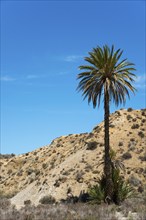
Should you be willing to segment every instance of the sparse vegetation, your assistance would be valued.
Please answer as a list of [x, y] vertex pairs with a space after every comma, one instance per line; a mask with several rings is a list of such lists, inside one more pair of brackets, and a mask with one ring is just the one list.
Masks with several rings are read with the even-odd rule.
[[7, 173], [9, 176], [12, 172], [12, 169], [9, 169]]
[[44, 196], [45, 197], [41, 198], [39, 202], [42, 204], [54, 204], [56, 200], [55, 199], [55, 198], [50, 195], [46, 196], [48, 195]]
[[124, 159], [128, 159], [132, 158], [132, 157], [131, 153], [127, 152], [123, 154], [122, 157]]
[[145, 152], [143, 156], [139, 156], [139, 159], [142, 161], [146, 161], [146, 154]]
[[82, 182], [83, 180], [83, 175], [86, 174], [82, 171], [79, 172], [79, 170], [76, 175], [76, 178], [77, 182]]
[[127, 115], [127, 120], [133, 119], [132, 118], [132, 116], [131, 115]]
[[123, 142], [119, 142], [119, 146], [123, 146]]
[[26, 171], [28, 175], [32, 174], [34, 171], [32, 168], [28, 168], [28, 170]]
[[11, 153], [13, 154], [1, 154], [0, 152], [0, 159], [9, 159], [15, 157], [15, 154]]
[[142, 116], [146, 116], [146, 109], [142, 109], [142, 113], [141, 111]]
[[25, 200], [24, 203], [24, 205], [30, 205], [31, 204], [31, 200]]
[[131, 127], [131, 129], [138, 129], [139, 128], [139, 124], [133, 124]]
[[130, 184], [137, 187], [138, 186], [142, 183], [141, 182], [136, 176], [132, 175], [131, 175], [128, 180]]
[[109, 126], [110, 128], [114, 128], [115, 126], [112, 122]]
[[138, 134], [141, 138], [144, 138], [145, 135], [144, 134], [142, 131], [139, 131]]
[[128, 112], [132, 112], [134, 110], [132, 108], [128, 108], [127, 110]]
[[46, 219], [55, 220], [59, 219], [60, 220], [78, 220], [76, 219], [83, 220], [118, 220], [117, 213], [118, 212], [119, 214], [119, 212], [124, 216], [130, 216], [130, 213], [137, 213], [137, 218], [133, 218], [133, 220], [145, 220], [146, 211], [145, 208], [145, 202], [144, 198], [132, 198], [125, 200], [120, 206], [110, 205], [108, 206], [104, 204], [98, 205], [93, 205], [85, 203], [85, 204], [81, 203], [73, 204], [54, 204], [56, 205], [48, 204], [41, 204], [37, 206], [36, 207], [30, 204], [28, 204], [17, 211], [16, 207], [15, 207], [11, 205], [9, 200], [5, 199], [0, 200], [0, 215], [2, 220], [15, 220], [13, 219], [22, 220], [41, 220]]
[[86, 149], [89, 150], [95, 150], [97, 147], [97, 142], [96, 141], [92, 141], [92, 142], [87, 143], [87, 145]]
[[45, 170], [48, 166], [48, 164], [44, 163], [42, 165], [43, 170], [44, 168]]

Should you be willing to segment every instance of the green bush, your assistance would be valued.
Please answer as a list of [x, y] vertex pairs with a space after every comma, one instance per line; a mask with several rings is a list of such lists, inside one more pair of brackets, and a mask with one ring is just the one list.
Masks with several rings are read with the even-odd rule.
[[100, 204], [104, 201], [105, 195], [104, 189], [102, 189], [102, 185], [100, 184], [96, 184], [98, 185], [93, 186], [88, 190], [89, 196], [89, 202], [92, 204]]
[[[113, 201], [115, 204], [119, 204], [125, 200], [126, 199], [131, 197], [135, 195], [135, 192], [133, 188], [124, 180], [120, 174], [120, 170], [118, 169], [113, 169], [112, 174], [112, 178], [114, 187], [113, 192]], [[89, 202], [93, 204], [100, 204], [105, 201], [105, 193], [106, 179], [104, 175], [103, 175], [101, 179], [99, 179], [98, 184], [89, 188], [88, 192], [89, 194]]]
[[114, 190], [114, 201], [115, 203], [119, 203], [125, 200], [126, 199], [131, 197], [134, 196], [134, 188], [133, 190], [132, 186], [129, 185], [128, 182], [125, 181], [120, 174], [120, 170], [118, 169], [114, 169], [113, 172], [113, 176], [112, 180], [113, 178]]

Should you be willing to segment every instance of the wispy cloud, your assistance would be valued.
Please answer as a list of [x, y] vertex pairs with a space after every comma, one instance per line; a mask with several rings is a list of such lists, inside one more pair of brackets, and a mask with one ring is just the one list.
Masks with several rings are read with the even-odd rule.
[[71, 56], [66, 56], [64, 59], [64, 61], [69, 62], [75, 62], [81, 59], [83, 56], [79, 55], [69, 55]]
[[17, 79], [12, 77], [5, 75], [7, 76], [2, 76], [0, 77], [0, 81], [10, 82], [11, 81], [15, 81]]
[[139, 89], [143, 89], [146, 88], [146, 75], [144, 74], [142, 75], [137, 76], [136, 80], [135, 81], [135, 87]]

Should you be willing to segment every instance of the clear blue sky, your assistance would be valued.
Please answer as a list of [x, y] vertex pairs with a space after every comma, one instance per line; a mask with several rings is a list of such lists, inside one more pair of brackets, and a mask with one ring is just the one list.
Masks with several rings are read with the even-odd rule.
[[[138, 91], [136, 96], [131, 95], [131, 100], [128, 100], [124, 108], [131, 107], [135, 109], [145, 108], [145, 98], [144, 77], [146, 72], [145, 65], [145, 1], [1, 1], [1, 76], [0, 80], [1, 86], [1, 153], [13, 153], [17, 154], [24, 153], [48, 144], [56, 137], [73, 133], [90, 132], [95, 125], [103, 120], [103, 106], [101, 105], [99, 109], [93, 109], [92, 105], [88, 105], [87, 101], [83, 101], [81, 93], [77, 93], [76, 88], [78, 83], [76, 79], [78, 72], [79, 74], [78, 66], [85, 63], [83, 59], [93, 47], [100, 46], [106, 44], [110, 45], [114, 44], [116, 49], [120, 48], [124, 50], [123, 57], [136, 64], [136, 73], [138, 77], [136, 84]], [[111, 105], [111, 113], [117, 109], [114, 105]], [[122, 105], [117, 108], [123, 108]]]

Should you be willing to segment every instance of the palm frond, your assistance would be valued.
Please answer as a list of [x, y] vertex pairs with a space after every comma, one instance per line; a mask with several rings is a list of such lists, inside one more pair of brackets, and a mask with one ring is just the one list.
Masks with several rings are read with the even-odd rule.
[[114, 46], [110, 48], [106, 45], [102, 47], [104, 48], [99, 47], [93, 48], [93, 50], [89, 53], [89, 57], [85, 57], [85, 61], [87, 61], [90, 65], [82, 65], [78, 68], [84, 72], [79, 73], [77, 79], [80, 80], [77, 90], [82, 92], [84, 99], [88, 98], [88, 103], [92, 102], [94, 108], [100, 105], [101, 99], [103, 92], [103, 88], [105, 87], [109, 95], [111, 100], [118, 106], [118, 105], [126, 102], [126, 97], [130, 98], [129, 89], [134, 94], [136, 90], [132, 84], [135, 80], [136, 75], [132, 72], [135, 71], [134, 64], [124, 59], [120, 61], [123, 51], [119, 49], [115, 51]]

